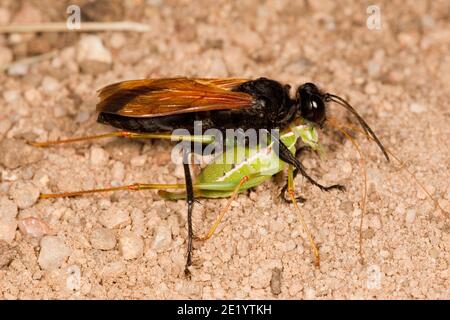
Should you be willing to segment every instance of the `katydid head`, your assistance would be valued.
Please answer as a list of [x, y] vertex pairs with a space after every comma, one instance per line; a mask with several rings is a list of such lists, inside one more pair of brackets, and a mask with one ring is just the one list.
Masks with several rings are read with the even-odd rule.
[[349, 103], [342, 98], [336, 95], [328, 93], [323, 93], [314, 83], [305, 83], [297, 88], [296, 99], [298, 102], [301, 117], [321, 127], [324, 125], [326, 118], [326, 107], [328, 102], [333, 102], [343, 107], [352, 113], [356, 117], [364, 131], [365, 131], [367, 135], [372, 137], [379, 147], [388, 161], [389, 161], [389, 157], [383, 145], [373, 131], [365, 121]]

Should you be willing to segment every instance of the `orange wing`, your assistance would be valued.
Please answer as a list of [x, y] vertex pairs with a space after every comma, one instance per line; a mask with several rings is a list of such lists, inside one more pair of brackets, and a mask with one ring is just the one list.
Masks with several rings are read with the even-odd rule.
[[232, 88], [249, 80], [234, 78], [219, 78], [215, 79], [201, 78], [167, 78], [165, 79], [149, 79], [125, 81], [109, 85], [99, 90], [100, 101], [97, 105], [97, 111], [107, 113], [111, 113], [131, 117], [154, 117], [175, 114], [204, 111], [231, 109], [240, 109], [252, 106], [253, 99], [251, 95], [241, 92], [235, 92], [231, 91]]

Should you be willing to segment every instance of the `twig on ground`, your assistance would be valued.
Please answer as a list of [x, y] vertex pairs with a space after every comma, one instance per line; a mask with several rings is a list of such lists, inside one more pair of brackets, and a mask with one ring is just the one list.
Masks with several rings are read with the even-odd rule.
[[81, 32], [104, 31], [123, 31], [146, 32], [150, 30], [150, 25], [135, 22], [125, 21], [121, 21], [119, 22], [80, 22], [80, 29], [69, 28], [66, 22], [30, 24], [15, 24], [4, 26], [0, 26], [0, 33], [25, 33], [48, 32]]

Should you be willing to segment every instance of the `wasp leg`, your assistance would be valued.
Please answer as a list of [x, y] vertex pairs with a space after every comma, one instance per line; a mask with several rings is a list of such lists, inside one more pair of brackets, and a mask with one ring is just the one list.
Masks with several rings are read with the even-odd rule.
[[316, 181], [310, 176], [309, 176], [304, 167], [301, 163], [290, 151], [277, 137], [273, 137], [277, 146], [279, 146], [278, 151], [278, 155], [281, 160], [293, 166], [311, 183], [319, 188], [324, 191], [328, 191], [333, 189], [337, 189], [341, 191], [345, 191], [345, 186], [337, 184], [328, 186], [324, 186]]
[[291, 198], [291, 200], [294, 205], [294, 206], [299, 214], [300, 221], [308, 237], [310, 243], [311, 249], [314, 254], [315, 258], [315, 264], [316, 266], [320, 266], [320, 258], [319, 251], [309, 230], [305, 221], [302, 213], [297, 203], [295, 196], [293, 170], [293, 166], [289, 164], [288, 173], [288, 192]]
[[228, 200], [226, 205], [220, 212], [215, 221], [205, 236], [200, 237], [196, 237], [196, 240], [204, 241], [209, 239], [214, 233], [224, 216], [229, 210], [231, 206], [232, 201], [234, 201], [238, 194], [243, 184], [249, 180], [249, 176], [244, 176], [240, 181], [233, 192], [231, 196]]
[[188, 210], [187, 220], [188, 226], [188, 237], [187, 254], [187, 258], [184, 272], [186, 277], [190, 277], [191, 274], [189, 268], [192, 264], [193, 240], [192, 216], [193, 208], [195, 200], [194, 196], [193, 185], [189, 165], [189, 160], [188, 153], [186, 149], [184, 149], [183, 156], [183, 165], [185, 177], [186, 190]]

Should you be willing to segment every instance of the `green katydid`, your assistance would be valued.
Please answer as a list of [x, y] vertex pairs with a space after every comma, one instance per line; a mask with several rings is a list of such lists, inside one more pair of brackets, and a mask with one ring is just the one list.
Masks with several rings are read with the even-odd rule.
[[[274, 149], [274, 142], [269, 142], [265, 146], [258, 145], [254, 148], [236, 143], [222, 153], [215, 155], [212, 161], [204, 167], [195, 179], [193, 187], [196, 198], [231, 198], [220, 213], [215, 222], [206, 235], [197, 239], [205, 240], [211, 237], [237, 194], [261, 184], [286, 168], [287, 164], [279, 159]], [[170, 200], [186, 199], [186, 192], [180, 192], [166, 191], [172, 189], [185, 189], [185, 184], [158, 184], [137, 183], [125, 186], [51, 194], [41, 194], [40, 199], [77, 196], [92, 193], [122, 190], [158, 190], [161, 197]], [[38, 143], [33, 144], [41, 147], [50, 145], [111, 137], [124, 137], [136, 139], [169, 139], [173, 141], [181, 141], [198, 142], [204, 144], [214, 143], [214, 136], [176, 136], [166, 133], [136, 133], [119, 131], [96, 136]], [[280, 140], [287, 146], [291, 153], [295, 154], [297, 141], [300, 139], [304, 145], [314, 150], [321, 150], [316, 126], [312, 123], [300, 119], [280, 134]], [[291, 200], [299, 212], [301, 222], [308, 235], [311, 246], [315, 256], [315, 263], [319, 265], [320, 261], [318, 250], [301, 215], [294, 193], [293, 181], [294, 177], [293, 167], [289, 164], [288, 173], [288, 190]], [[237, 155], [243, 155], [238, 160]], [[228, 146], [232, 142], [225, 142]], [[229, 158], [234, 159], [231, 163]]]

